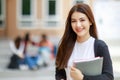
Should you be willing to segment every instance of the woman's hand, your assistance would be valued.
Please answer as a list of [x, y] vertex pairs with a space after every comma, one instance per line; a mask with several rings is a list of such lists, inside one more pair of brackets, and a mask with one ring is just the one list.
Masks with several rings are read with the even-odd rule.
[[23, 59], [24, 58], [24, 54], [22, 53], [18, 53], [18, 56]]
[[70, 70], [70, 74], [73, 79], [74, 80], [83, 80], [84, 75], [82, 73], [80, 70], [74, 67], [71, 67]]

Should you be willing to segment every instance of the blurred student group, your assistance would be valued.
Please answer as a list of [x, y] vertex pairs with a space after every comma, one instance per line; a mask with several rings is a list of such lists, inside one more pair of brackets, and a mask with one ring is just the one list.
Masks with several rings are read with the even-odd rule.
[[51, 61], [54, 61], [56, 53], [56, 47], [48, 38], [46, 34], [41, 34], [40, 37], [39, 42], [36, 42], [30, 38], [32, 37], [30, 33], [26, 33], [24, 37], [18, 36], [13, 40], [10, 41], [10, 47], [12, 54], [10, 58], [10, 61], [7, 67], [7, 68], [12, 69], [29, 70], [27, 69], [33, 70], [37, 70], [41, 68], [42, 67], [48, 67], [50, 65]]

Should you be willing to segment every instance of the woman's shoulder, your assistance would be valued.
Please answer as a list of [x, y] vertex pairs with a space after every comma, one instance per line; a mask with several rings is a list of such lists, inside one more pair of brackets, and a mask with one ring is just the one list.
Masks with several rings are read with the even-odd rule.
[[106, 42], [100, 39], [95, 39], [95, 45], [102, 46], [107, 46]]
[[103, 56], [104, 53], [102, 52], [106, 52], [106, 51], [108, 47], [106, 43], [105, 42], [105, 41], [99, 39], [95, 39], [94, 50], [96, 54], [96, 56]]

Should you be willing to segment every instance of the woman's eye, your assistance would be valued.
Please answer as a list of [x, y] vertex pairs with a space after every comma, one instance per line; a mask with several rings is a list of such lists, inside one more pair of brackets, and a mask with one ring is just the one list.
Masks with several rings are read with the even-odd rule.
[[81, 22], [86, 20], [80, 20]]
[[75, 21], [70, 21], [73, 22], [77, 22]]

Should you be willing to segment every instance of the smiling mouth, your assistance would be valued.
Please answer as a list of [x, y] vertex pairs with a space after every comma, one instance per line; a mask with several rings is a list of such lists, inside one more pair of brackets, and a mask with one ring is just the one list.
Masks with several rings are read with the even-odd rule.
[[84, 29], [82, 28], [76, 28], [77, 33], [78, 32], [80, 32]]

